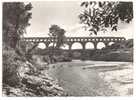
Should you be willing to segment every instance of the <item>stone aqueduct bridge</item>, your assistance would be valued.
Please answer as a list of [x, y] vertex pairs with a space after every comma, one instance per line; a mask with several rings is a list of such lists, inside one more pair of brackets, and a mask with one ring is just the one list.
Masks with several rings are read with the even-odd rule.
[[[77, 42], [81, 44], [83, 49], [87, 49], [85, 47], [86, 43], [90, 42], [94, 44], [94, 49], [97, 49], [97, 44], [100, 42], [102, 42], [106, 45], [104, 46], [108, 46], [110, 42], [115, 42], [113, 43], [117, 42], [121, 42], [127, 40], [123, 37], [67, 37], [65, 40], [65, 44], [69, 45], [69, 49], [70, 51], [72, 46], [74, 43], [78, 43]], [[33, 44], [41, 43], [43, 43], [47, 46], [45, 47], [49, 47], [49, 44], [57, 41], [58, 40], [48, 37], [28, 37], [26, 38], [27, 37], [23, 38], [23, 41], [35, 43]]]

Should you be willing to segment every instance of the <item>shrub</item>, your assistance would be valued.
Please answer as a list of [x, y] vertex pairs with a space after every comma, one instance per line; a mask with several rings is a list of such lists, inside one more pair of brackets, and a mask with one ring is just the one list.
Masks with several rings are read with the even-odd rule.
[[20, 59], [18, 55], [16, 54], [14, 50], [3, 50], [3, 83], [5, 83], [11, 86], [14, 86], [19, 84], [20, 80], [20, 78], [18, 72], [19, 64], [18, 59]]

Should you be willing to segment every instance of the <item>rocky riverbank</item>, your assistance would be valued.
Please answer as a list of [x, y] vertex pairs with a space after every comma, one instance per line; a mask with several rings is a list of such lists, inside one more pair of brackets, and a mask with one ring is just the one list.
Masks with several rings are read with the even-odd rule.
[[57, 80], [55, 80], [49, 76], [47, 72], [48, 68], [48, 65], [45, 63], [40, 64], [38, 60], [40, 57], [37, 59], [33, 58], [31, 62], [26, 60], [24, 62], [21, 56], [20, 58], [17, 54], [16, 54], [14, 50], [3, 51], [3, 87], [2, 91], [3, 95], [4, 96], [13, 96], [11, 97], [18, 96], [54, 96], [65, 96], [66, 94], [63, 89], [63, 88], [59, 86]]

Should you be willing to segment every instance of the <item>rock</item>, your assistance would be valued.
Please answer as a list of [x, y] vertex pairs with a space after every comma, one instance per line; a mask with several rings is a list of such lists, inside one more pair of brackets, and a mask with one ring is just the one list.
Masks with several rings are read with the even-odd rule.
[[[7, 78], [11, 81], [9, 82], [14, 82], [14, 84], [17, 84], [19, 81], [20, 79], [20, 82], [18, 86], [19, 86], [21, 87], [16, 87], [12, 86], [4, 85], [3, 94], [5, 96], [60, 96], [64, 95], [64, 90], [60, 87], [56, 84], [58, 84], [56, 80], [55, 80], [51, 77], [50, 77], [45, 69], [43, 71], [38, 68], [38, 64], [33, 64], [29, 62], [28, 61], [24, 62], [19, 61], [17, 64], [19, 65], [18, 70], [17, 68], [17, 75], [16, 74], [16, 72], [15, 74], [14, 72], [15, 76], [13, 75], [12, 74], [12, 78]], [[17, 77], [18, 75], [19, 76], [19, 80], [16, 80], [16, 75]]]

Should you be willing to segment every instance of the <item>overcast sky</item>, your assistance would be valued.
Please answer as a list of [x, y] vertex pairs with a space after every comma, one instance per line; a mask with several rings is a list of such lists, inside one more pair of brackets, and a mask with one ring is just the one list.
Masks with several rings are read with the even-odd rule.
[[[49, 28], [52, 24], [56, 24], [65, 29], [66, 31], [66, 36], [89, 36], [89, 33], [83, 29], [81, 24], [79, 24], [78, 14], [79, 15], [81, 11], [80, 3], [82, 2], [76, 1], [40, 1], [42, 2], [38, 1], [36, 2], [32, 2], [33, 7], [32, 12], [32, 19], [30, 20], [31, 26], [30, 25], [27, 29], [27, 34], [24, 36], [33, 37], [37, 37], [48, 36]], [[134, 27], [133, 22], [129, 24], [127, 24], [121, 23], [118, 31], [117, 32], [113, 32], [109, 31], [106, 33], [98, 33], [98, 36], [123, 36], [127, 38], [131, 38], [133, 37]]]

